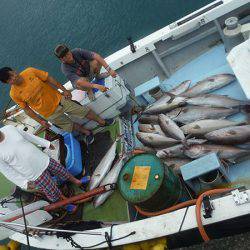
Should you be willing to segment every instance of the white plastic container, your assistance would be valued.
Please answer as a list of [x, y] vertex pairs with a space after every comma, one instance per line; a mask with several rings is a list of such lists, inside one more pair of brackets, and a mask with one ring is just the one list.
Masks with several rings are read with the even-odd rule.
[[[124, 81], [118, 76], [115, 78], [109, 77], [105, 79], [105, 86], [109, 88], [108, 92], [103, 93], [99, 91], [95, 93], [95, 101], [90, 101], [85, 92], [80, 90], [72, 90], [72, 100], [77, 100], [80, 104], [88, 107], [103, 118], [113, 118], [119, 115], [120, 113], [119, 109], [125, 106], [127, 101], [127, 98], [130, 92], [125, 86]], [[88, 121], [87, 119], [81, 120], [82, 119], [73, 118], [75, 122], [80, 122], [78, 123], [84, 124], [85, 127], [89, 129], [94, 129], [98, 124], [92, 121]], [[67, 88], [70, 86], [66, 86]]]

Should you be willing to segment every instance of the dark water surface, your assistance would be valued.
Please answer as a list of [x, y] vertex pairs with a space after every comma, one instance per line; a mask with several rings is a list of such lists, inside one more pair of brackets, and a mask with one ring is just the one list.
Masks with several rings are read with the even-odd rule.
[[[144, 37], [189, 13], [213, 1], [210, 0], [0, 0], [0, 67], [9, 66], [14, 68], [20, 71], [29, 66], [36, 67], [47, 71], [56, 78], [63, 83], [66, 81], [65, 77], [61, 74], [58, 61], [53, 54], [54, 47], [59, 43], [67, 43], [71, 48], [78, 47], [86, 48], [97, 52], [105, 57], [127, 45], [127, 37], [132, 36], [134, 41]], [[4, 110], [9, 100], [9, 87], [1, 84], [0, 89], [1, 94], [0, 101], [0, 112]]]

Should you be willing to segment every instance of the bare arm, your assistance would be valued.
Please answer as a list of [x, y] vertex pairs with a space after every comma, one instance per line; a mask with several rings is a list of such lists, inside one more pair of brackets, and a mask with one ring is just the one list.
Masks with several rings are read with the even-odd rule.
[[26, 106], [24, 109], [25, 113], [30, 117], [39, 123], [43, 126], [47, 128], [51, 127], [50, 126], [48, 122], [44, 120], [36, 113], [27, 105]]
[[58, 89], [62, 90], [63, 94], [65, 98], [70, 99], [72, 98], [71, 92], [68, 90], [61, 84], [55, 80], [52, 76], [48, 76], [47, 80], [46, 82], [51, 85], [57, 88]]
[[91, 83], [84, 78], [80, 78], [80, 79], [76, 81], [77, 88], [88, 92], [91, 90], [95, 88], [98, 89], [103, 92], [107, 91], [109, 89], [106, 87], [98, 84], [92, 83]]
[[93, 58], [94, 59], [100, 63], [105, 69], [109, 66], [104, 59], [104, 58], [99, 55], [100, 54], [94, 53]]
[[102, 58], [99, 54], [95, 53], [94, 54], [93, 59], [94, 59], [100, 63], [109, 73], [112, 77], [116, 77], [117, 73], [111, 68], [110, 67], [106, 62], [103, 57]]

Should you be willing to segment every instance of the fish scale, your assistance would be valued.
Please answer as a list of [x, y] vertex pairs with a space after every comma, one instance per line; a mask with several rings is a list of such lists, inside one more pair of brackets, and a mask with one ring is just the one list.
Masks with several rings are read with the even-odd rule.
[[208, 93], [212, 91], [216, 90], [223, 87], [232, 82], [235, 80], [235, 76], [231, 74], [219, 74], [212, 76], [208, 77], [205, 79], [196, 83], [193, 87], [189, 88], [187, 91], [182, 94], [181, 95], [181, 96], [188, 97], [193, 97], [202, 94]]
[[247, 142], [250, 140], [250, 125], [245, 125], [241, 126], [233, 126], [216, 130], [206, 134], [205, 136], [208, 140], [219, 143], [224, 144], [239, 144]]

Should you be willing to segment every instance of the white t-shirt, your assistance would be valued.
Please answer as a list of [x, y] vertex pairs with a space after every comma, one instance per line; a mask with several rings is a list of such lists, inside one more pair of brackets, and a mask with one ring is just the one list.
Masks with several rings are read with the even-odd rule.
[[4, 139], [0, 143], [0, 170], [3, 175], [18, 186], [22, 188], [27, 189], [27, 185], [28, 181], [33, 181], [37, 179], [49, 165], [49, 156], [44, 153], [38, 148], [33, 144], [39, 145], [43, 147], [49, 148], [50, 142], [46, 140], [36, 136], [23, 131], [22, 130], [10, 125], [0, 128], [0, 130], [4, 135]]

